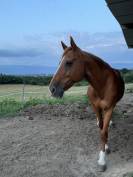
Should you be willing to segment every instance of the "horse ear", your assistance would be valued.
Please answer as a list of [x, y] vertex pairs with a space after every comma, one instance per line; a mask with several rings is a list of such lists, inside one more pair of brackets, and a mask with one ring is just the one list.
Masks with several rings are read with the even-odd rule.
[[70, 43], [72, 48], [74, 49], [78, 48], [71, 35], [70, 38]]
[[67, 45], [63, 42], [61, 40], [61, 44], [64, 50], [67, 48]]

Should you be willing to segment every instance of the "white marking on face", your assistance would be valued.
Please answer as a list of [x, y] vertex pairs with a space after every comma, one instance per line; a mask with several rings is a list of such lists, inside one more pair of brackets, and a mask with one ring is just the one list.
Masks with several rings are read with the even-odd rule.
[[101, 151], [100, 150], [98, 163], [100, 165], [105, 165], [106, 163], [106, 158], [105, 160], [106, 156], [105, 152]]
[[[62, 63], [64, 59], [64, 57], [63, 57], [58, 67], [55, 72], [51, 81], [52, 82], [53, 81], [55, 76], [58, 71], [58, 70]], [[48, 87], [49, 92], [51, 93], [50, 89]]]
[[59, 65], [56, 70], [55, 74], [53, 75], [55, 76], [59, 69], [65, 57], [66, 56], [64, 56], [61, 61]]

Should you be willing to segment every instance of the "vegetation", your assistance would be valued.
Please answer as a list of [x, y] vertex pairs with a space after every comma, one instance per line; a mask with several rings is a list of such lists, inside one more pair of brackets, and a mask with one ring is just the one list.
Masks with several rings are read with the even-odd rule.
[[[35, 105], [40, 104], [61, 104], [68, 103], [77, 102], [87, 103], [88, 99], [86, 95], [88, 83], [84, 80], [83, 81], [76, 84], [75, 83], [75, 87], [72, 87], [69, 91], [65, 92], [65, 96], [61, 99], [56, 99], [51, 97], [47, 86], [44, 85], [48, 85], [52, 77], [53, 76], [16, 76], [6, 75], [0, 74], [0, 117], [12, 115], [14, 115], [26, 107]], [[121, 73], [126, 83], [126, 92], [131, 93], [133, 93], [133, 70], [123, 69], [122, 68]], [[25, 82], [25, 88], [24, 86], [23, 88], [24, 84]], [[76, 87], [76, 86], [80, 86], [81, 87]]]
[[[0, 84], [24, 84], [22, 83], [33, 85], [45, 85], [45, 86], [49, 84], [52, 77], [51, 75], [43, 75], [27, 76], [16, 76], [10, 75], [0, 74]], [[125, 69], [120, 70], [121, 73], [126, 83], [132, 83], [133, 81], [133, 70], [129, 70], [124, 68]], [[76, 83], [75, 86], [84, 86], [88, 84], [84, 79], [83, 81]]]
[[24, 84], [39, 85], [47, 85], [49, 84], [52, 77], [51, 75], [45, 76], [47, 75], [43, 75], [29, 76], [22, 76], [10, 75], [0, 74], [0, 84], [22, 84], [26, 83]]
[[[39, 104], [61, 104], [77, 102], [82, 103], [88, 104], [88, 98], [86, 95], [88, 86], [84, 86], [76, 87], [78, 86], [73, 87], [67, 91], [65, 93], [64, 97], [61, 99], [57, 99], [50, 96], [50, 93], [47, 86], [26, 85], [24, 92], [24, 98], [23, 95], [23, 85], [18, 84], [16, 85], [0, 85], [0, 117], [11, 116], [12, 116], [19, 112], [27, 107], [32, 106]], [[126, 92], [133, 92], [133, 84], [129, 83], [131, 84], [126, 84]]]
[[24, 85], [1, 85], [0, 88], [0, 117], [14, 116], [15, 115], [25, 108], [30, 106], [34, 106], [40, 104], [61, 104], [77, 102], [86, 103], [88, 102], [88, 99], [86, 95], [87, 88], [86, 86], [82, 87], [73, 87], [68, 91], [67, 91], [62, 99], [58, 99], [51, 97], [49, 91], [48, 92], [48, 87], [44, 86], [36, 86], [28, 85], [25, 87], [24, 98], [23, 97], [22, 86]]
[[121, 73], [124, 79], [125, 83], [133, 83], [133, 70], [123, 69], [122, 68]]
[[16, 99], [9, 99], [11, 98], [7, 99], [9, 98], [5, 99], [1, 101], [0, 102], [0, 117], [11, 116], [13, 116], [14, 115], [22, 109], [22, 103], [18, 101], [14, 100]]
[[133, 172], [125, 174], [124, 173], [123, 177], [133, 177]]

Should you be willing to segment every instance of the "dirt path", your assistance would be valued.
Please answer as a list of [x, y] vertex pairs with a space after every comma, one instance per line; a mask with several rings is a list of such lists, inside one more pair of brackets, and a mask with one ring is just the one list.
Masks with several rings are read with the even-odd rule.
[[[108, 157], [108, 168], [106, 172], [102, 173], [98, 172], [96, 163], [99, 150], [99, 131], [96, 125], [95, 115], [90, 108], [86, 109], [86, 105], [82, 105], [77, 103], [70, 105], [57, 105], [53, 106], [44, 105], [34, 107], [26, 110], [23, 116], [19, 116], [14, 118], [2, 119], [0, 121], [0, 177], [120, 177], [124, 174], [130, 171], [133, 171], [133, 95], [129, 94], [125, 94], [124, 98], [118, 105], [114, 115], [115, 127], [110, 129], [110, 144], [112, 153]], [[34, 119], [32, 120], [28, 119], [27, 115]]]

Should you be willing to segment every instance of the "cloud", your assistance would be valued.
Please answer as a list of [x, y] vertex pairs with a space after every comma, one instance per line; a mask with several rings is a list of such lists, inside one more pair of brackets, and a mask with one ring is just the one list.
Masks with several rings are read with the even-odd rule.
[[78, 46], [82, 49], [89, 52], [99, 56], [109, 63], [133, 63], [133, 49], [128, 49], [123, 35], [122, 32], [116, 32], [100, 33], [90, 34], [86, 32], [81, 32], [83, 33], [72, 31], [68, 31], [70, 32], [63, 32], [39, 34], [24, 36], [22, 42], [17, 42], [15, 47], [11, 47], [3, 48], [1, 46], [0, 53], [0, 63], [4, 65], [40, 65], [57, 66], [59, 62], [61, 55], [63, 51], [59, 41], [63, 40], [69, 47], [70, 44], [69, 37], [71, 34], [74, 38]]
[[8, 58], [13, 57], [36, 57], [42, 55], [42, 52], [37, 50], [38, 49], [32, 49], [34, 48], [30, 49], [26, 49], [20, 48], [22, 49], [0, 49], [0, 57], [10, 57]]

